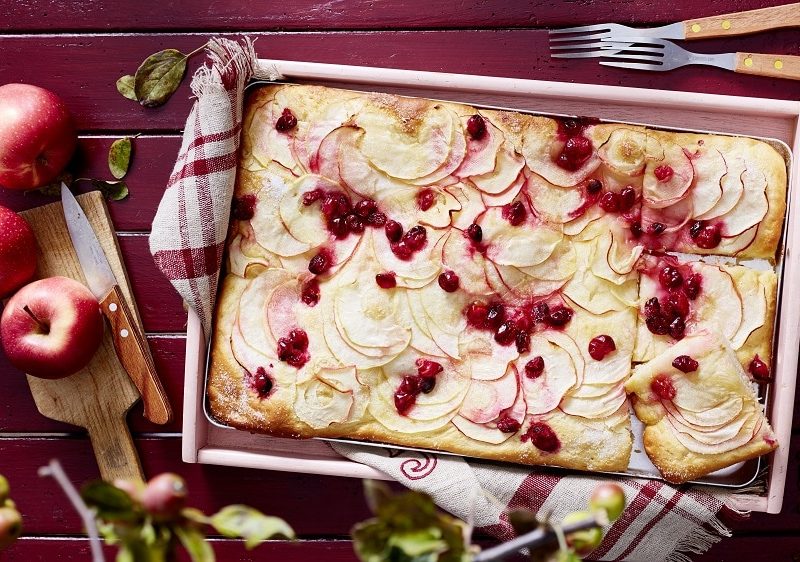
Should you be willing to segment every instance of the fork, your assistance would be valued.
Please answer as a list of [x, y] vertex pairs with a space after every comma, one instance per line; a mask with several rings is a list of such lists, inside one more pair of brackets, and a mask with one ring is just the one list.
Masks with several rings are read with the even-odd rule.
[[[593, 46], [604, 60], [600, 61], [601, 65], [632, 69], [665, 71], [687, 65], [703, 65], [714, 66], [740, 73], [781, 78], [800, 80], [800, 56], [777, 55], [742, 52], [715, 54], [702, 54], [690, 52], [669, 41], [657, 38], [633, 36], [635, 37], [619, 37], [612, 41], [595, 42]], [[570, 54], [560, 55], [570, 59]]]
[[[758, 9], [688, 20], [654, 28], [639, 29], [613, 23], [608, 23], [549, 30], [551, 50], [570, 48], [570, 43], [576, 41], [601, 41], [624, 36], [631, 36], [670, 39], [687, 40], [748, 34], [773, 29], [788, 27], [800, 27], [800, 2], [786, 5]], [[586, 54], [582, 56], [600, 56]]]

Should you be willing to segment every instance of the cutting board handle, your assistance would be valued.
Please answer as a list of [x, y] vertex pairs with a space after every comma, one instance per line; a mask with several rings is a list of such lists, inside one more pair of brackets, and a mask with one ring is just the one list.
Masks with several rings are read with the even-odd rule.
[[116, 479], [123, 479], [145, 481], [138, 454], [136, 449], [125, 418], [121, 417], [107, 417], [94, 423], [87, 427], [102, 478], [107, 481], [112, 482]]

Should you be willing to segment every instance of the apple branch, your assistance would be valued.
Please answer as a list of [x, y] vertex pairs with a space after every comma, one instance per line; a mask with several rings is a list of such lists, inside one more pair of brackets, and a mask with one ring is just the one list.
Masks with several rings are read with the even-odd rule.
[[90, 544], [92, 555], [92, 562], [105, 562], [101, 541], [96, 525], [95, 514], [83, 501], [75, 487], [68, 478], [59, 461], [54, 459], [46, 466], [40, 467], [38, 473], [40, 477], [44, 477], [49, 476], [55, 479], [61, 487], [74, 507], [81, 517], [83, 521], [90, 539]]
[[49, 326], [41, 321], [31, 310], [28, 305], [23, 306], [23, 311], [27, 313], [36, 323], [39, 327], [42, 332], [47, 333], [49, 332]]

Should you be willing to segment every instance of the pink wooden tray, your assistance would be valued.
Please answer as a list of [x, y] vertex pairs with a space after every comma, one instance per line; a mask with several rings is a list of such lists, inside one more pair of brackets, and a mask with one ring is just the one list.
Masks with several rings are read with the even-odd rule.
[[[772, 138], [785, 142], [795, 154], [800, 154], [800, 102], [606, 86], [349, 66], [261, 59], [257, 73], [264, 76], [279, 74], [294, 82], [310, 82], [373, 91], [381, 91], [548, 113], [586, 115], [604, 119], [645, 123], [672, 128], [684, 128]], [[226, 465], [363, 478], [389, 479], [384, 473], [341, 457], [322, 441], [281, 439], [218, 427], [209, 422], [204, 413], [207, 344], [198, 318], [191, 309], [189, 313], [185, 373], [183, 432], [183, 460], [187, 462]], [[798, 214], [796, 198], [789, 196], [785, 251], [779, 302], [778, 330], [768, 414], [781, 446], [768, 457], [769, 472], [766, 495], [737, 494], [733, 496], [737, 508], [778, 514], [782, 505], [788, 458], [800, 342], [799, 296], [788, 289], [800, 284], [800, 264], [793, 254], [800, 246], [800, 226], [789, 218]], [[800, 159], [794, 159], [790, 176], [789, 194], [797, 189], [800, 176]]]

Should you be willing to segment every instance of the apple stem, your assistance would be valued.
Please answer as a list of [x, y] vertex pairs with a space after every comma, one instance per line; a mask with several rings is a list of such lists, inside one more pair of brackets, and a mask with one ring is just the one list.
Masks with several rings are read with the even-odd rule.
[[42, 322], [31, 310], [28, 305], [24, 305], [23, 309], [37, 324], [42, 331], [42, 332], [47, 333], [49, 332], [49, 326]]

